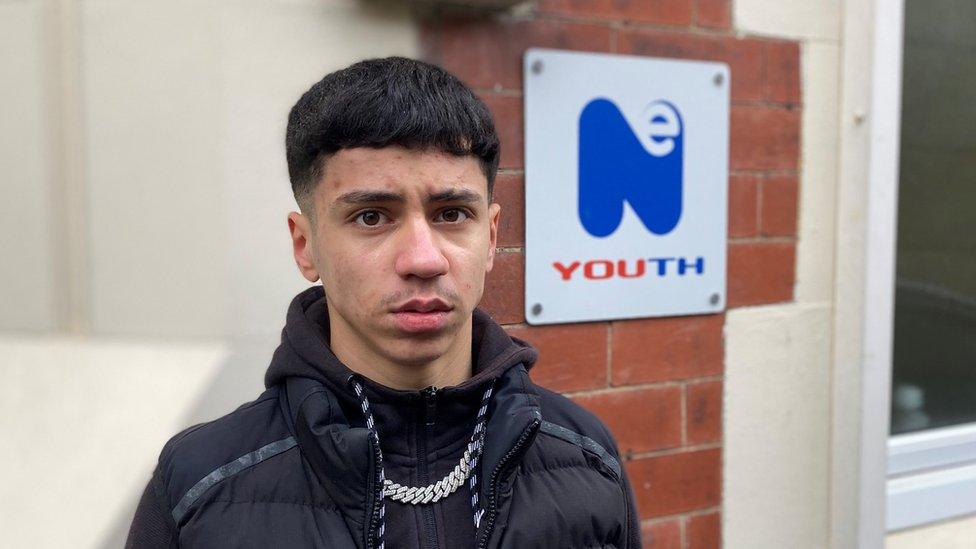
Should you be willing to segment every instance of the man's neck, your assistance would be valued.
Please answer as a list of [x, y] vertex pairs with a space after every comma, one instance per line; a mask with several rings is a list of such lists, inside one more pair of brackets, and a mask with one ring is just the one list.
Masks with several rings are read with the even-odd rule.
[[459, 331], [458, 335], [445, 352], [434, 360], [417, 364], [401, 364], [361, 343], [343, 322], [330, 322], [330, 347], [337, 358], [352, 370], [379, 384], [395, 389], [406, 390], [419, 390], [430, 386], [443, 387], [459, 385], [472, 376], [472, 321], [469, 317], [467, 324]]

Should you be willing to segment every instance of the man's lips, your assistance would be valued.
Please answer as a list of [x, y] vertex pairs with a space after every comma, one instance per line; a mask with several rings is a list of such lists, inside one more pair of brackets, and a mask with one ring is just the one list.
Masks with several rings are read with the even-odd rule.
[[395, 308], [392, 312], [396, 325], [404, 332], [413, 333], [420, 333], [441, 331], [446, 325], [448, 317], [453, 309], [450, 305], [442, 300], [436, 298], [432, 299], [413, 299]]
[[415, 298], [393, 309], [395, 313], [406, 312], [428, 313], [431, 312], [450, 311], [452, 307], [444, 301], [438, 298], [426, 299]]

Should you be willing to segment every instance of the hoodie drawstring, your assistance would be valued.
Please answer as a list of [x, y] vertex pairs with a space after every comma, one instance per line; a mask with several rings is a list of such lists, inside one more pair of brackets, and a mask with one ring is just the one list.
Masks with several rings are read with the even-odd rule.
[[[469, 482], [474, 525], [478, 528], [485, 510], [479, 506], [479, 486], [477, 468], [478, 462], [484, 448], [485, 428], [488, 407], [490, 403], [494, 385], [494, 379], [484, 393], [478, 411], [474, 430], [469, 441], [465, 455], [471, 457], [466, 466], [470, 474]], [[385, 515], [385, 504], [384, 497], [387, 485], [394, 484], [385, 478], [382, 462], [382, 452], [380, 451], [377, 465], [381, 487], [379, 497], [379, 516], [376, 532], [376, 545], [378, 549], [384, 549]], [[369, 403], [361, 383], [356, 375], [351, 375], [349, 380], [360, 402], [360, 406], [366, 421], [366, 426], [379, 449], [379, 437]], [[443, 484], [444, 480], [440, 482], [435, 484]]]

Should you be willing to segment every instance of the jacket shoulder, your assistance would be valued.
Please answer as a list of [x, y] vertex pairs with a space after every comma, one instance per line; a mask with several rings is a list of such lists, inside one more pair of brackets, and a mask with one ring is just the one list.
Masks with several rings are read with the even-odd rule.
[[202, 493], [215, 484], [230, 477], [246, 468], [296, 446], [283, 416], [278, 399], [279, 387], [274, 387], [267, 390], [256, 399], [217, 419], [190, 427], [171, 438], [162, 449], [155, 475], [164, 494], [169, 509], [173, 512], [174, 518], [178, 518], [181, 505], [189, 505], [197, 492]]
[[[503, 546], [535, 546], [540, 538], [548, 541], [547, 547], [615, 547], [640, 548], [640, 530], [628, 480], [615, 441], [604, 423], [593, 414], [564, 396], [533, 384], [533, 392], [537, 395], [541, 422], [535, 441], [520, 465], [519, 490], [515, 492], [512, 509], [520, 508], [534, 517], [530, 522], [510, 521]], [[540, 500], [552, 501], [552, 506], [538, 506]]]
[[[537, 385], [535, 387], [540, 397], [540, 402], [543, 424], [542, 431], [554, 436], [573, 437], [577, 444], [593, 446], [584, 439], [594, 442], [615, 459], [619, 459], [619, 453], [616, 442], [605, 424], [594, 414], [562, 395]], [[593, 450], [599, 453], [599, 448], [593, 447]]]

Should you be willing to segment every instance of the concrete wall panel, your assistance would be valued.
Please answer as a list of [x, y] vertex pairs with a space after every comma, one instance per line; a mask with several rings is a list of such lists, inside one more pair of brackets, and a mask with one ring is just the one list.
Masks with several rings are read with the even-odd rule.
[[835, 41], [840, 38], [840, 22], [841, 4], [840, 0], [735, 0], [733, 4], [733, 21], [737, 30], [748, 33], [788, 38]]
[[289, 109], [303, 92], [328, 72], [364, 58], [397, 54], [415, 56], [418, 50], [415, 27], [405, 6], [399, 4], [301, 1], [285, 2], [224, 1], [203, 3], [187, 1], [130, 3], [113, 0], [88, 0], [83, 13], [86, 112], [92, 254], [92, 305], [96, 333], [210, 337], [277, 332], [290, 297], [306, 286], [291, 258], [286, 216], [294, 207], [284, 157], [284, 130]]
[[909, 530], [890, 535], [886, 539], [885, 549], [917, 549], [921, 548], [954, 549], [967, 549], [971, 548], [976, 537], [976, 516], [970, 517]]
[[207, 4], [185, 0], [162, 2], [133, 2], [114, 0], [87, 0], [81, 10], [83, 82], [90, 246], [92, 325], [96, 333], [183, 336], [218, 336], [223, 334], [224, 282], [228, 275], [225, 250], [226, 206], [220, 199], [218, 160], [219, 110], [212, 14]]
[[726, 326], [725, 467], [723, 542], [725, 547], [738, 548], [826, 547], [828, 534], [830, 394], [830, 309], [827, 305], [787, 305], [734, 310], [728, 313]]
[[57, 267], [55, 239], [56, 227], [51, 169], [57, 162], [49, 112], [55, 99], [47, 77], [50, 66], [49, 51], [51, 37], [46, 3], [41, 0], [0, 3], [0, 125], [0, 251], [0, 330], [44, 331], [58, 327], [56, 272]]
[[797, 256], [797, 282], [795, 294], [797, 302], [828, 302], [833, 298], [836, 194], [838, 162], [837, 140], [839, 129], [839, 92], [838, 81], [840, 48], [836, 45], [822, 42], [806, 42], [801, 49], [803, 103], [800, 204]]
[[118, 515], [131, 520], [139, 494], [146, 483], [165, 440], [187, 426], [187, 418], [228, 354], [222, 344], [168, 344], [101, 340], [96, 342], [67, 338], [10, 338], [0, 338], [4, 380], [0, 387], [0, 454], [15, 457], [0, 468], [0, 515], [17, 518], [7, 521], [0, 533], [0, 547], [97, 547]]

